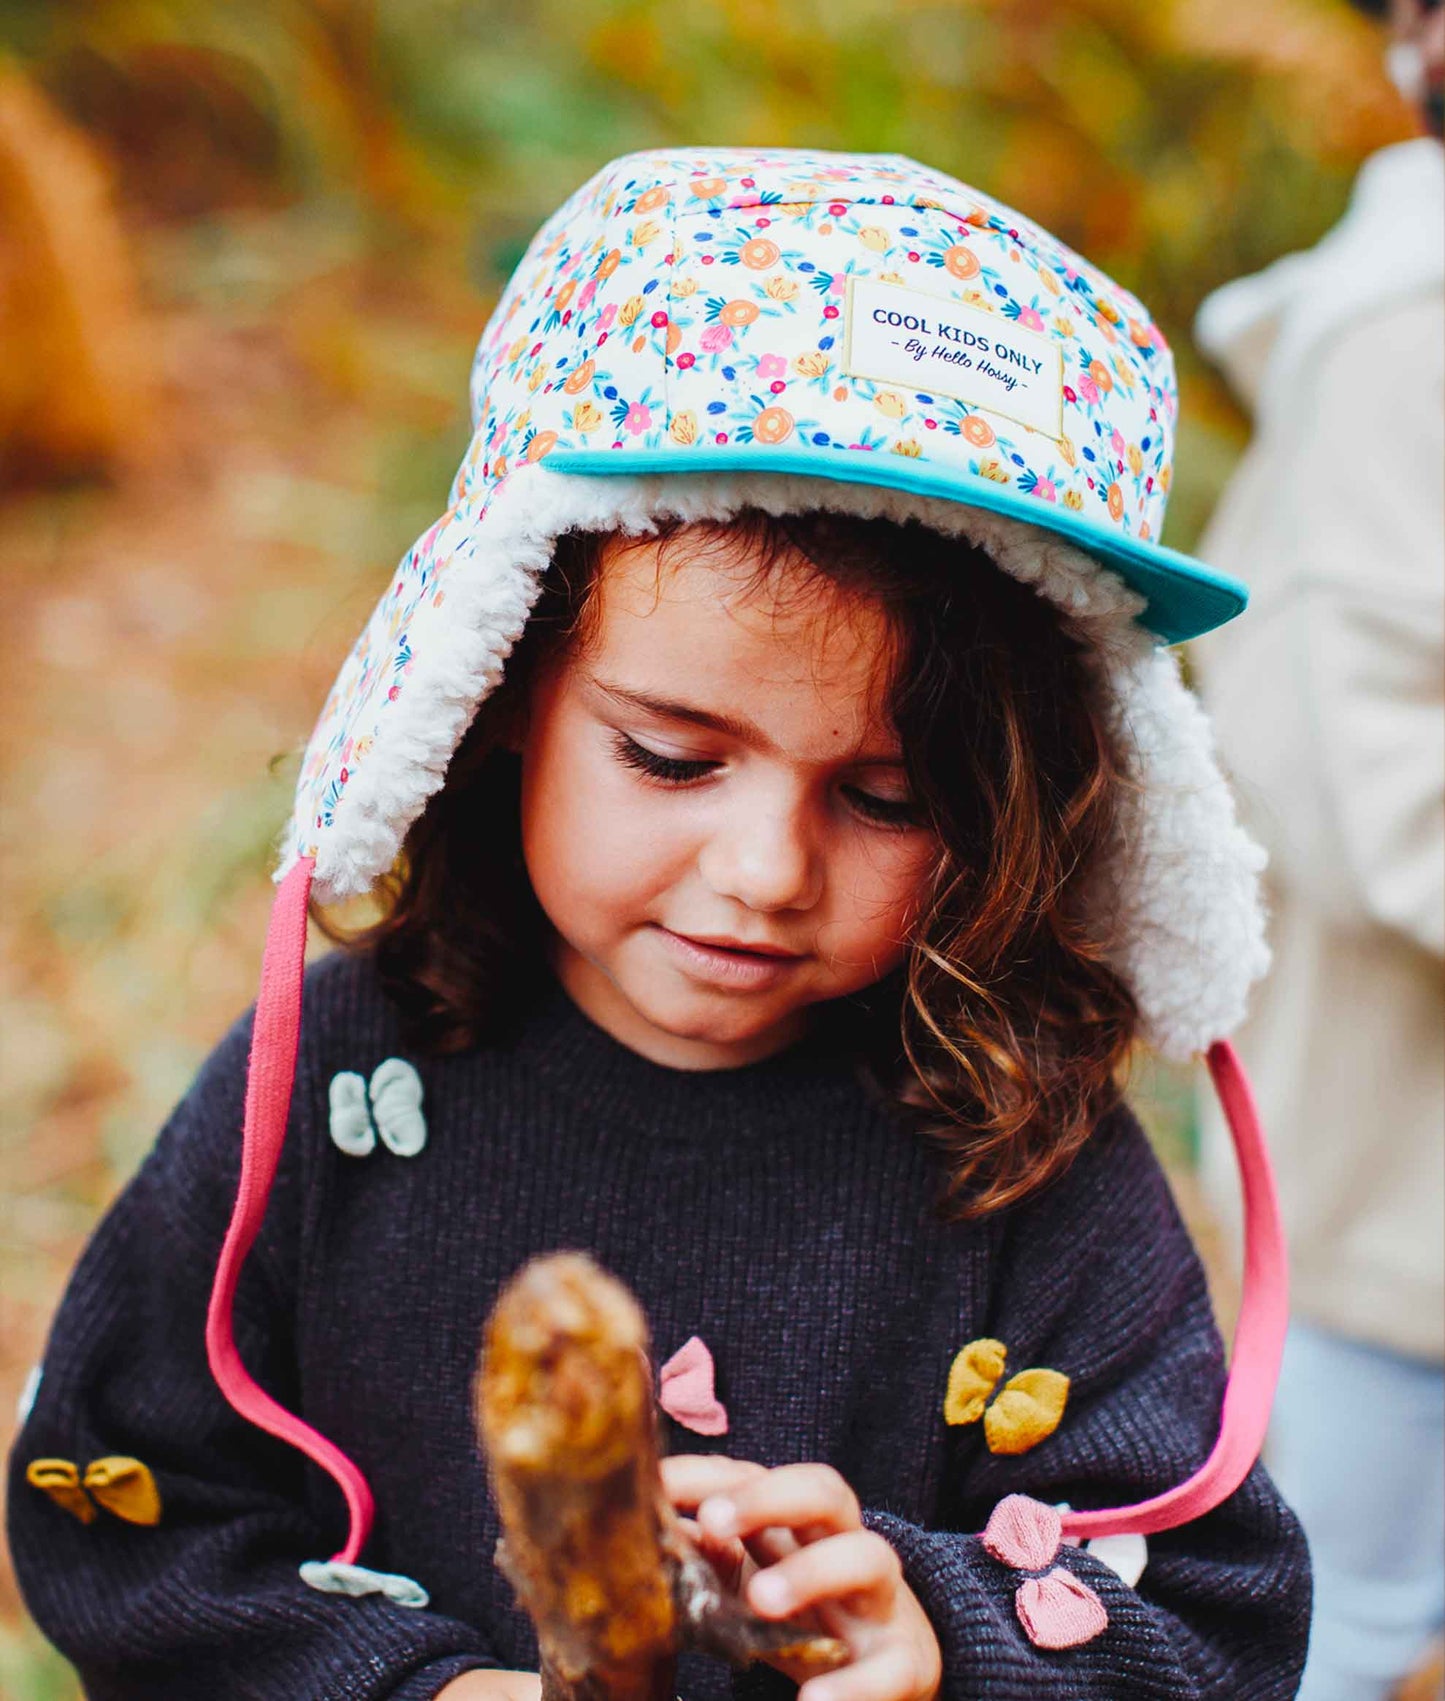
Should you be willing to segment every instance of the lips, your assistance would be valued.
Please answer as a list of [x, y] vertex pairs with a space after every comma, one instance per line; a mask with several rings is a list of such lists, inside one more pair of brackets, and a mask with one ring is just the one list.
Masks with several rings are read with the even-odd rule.
[[689, 935], [672, 930], [668, 930], [675, 932], [678, 937], [698, 946], [753, 956], [782, 959], [795, 959], [803, 954], [782, 947], [766, 943], [752, 943], [726, 937]]

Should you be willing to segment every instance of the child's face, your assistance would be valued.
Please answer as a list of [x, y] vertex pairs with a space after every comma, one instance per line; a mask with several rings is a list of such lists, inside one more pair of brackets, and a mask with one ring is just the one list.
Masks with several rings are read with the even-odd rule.
[[709, 553], [703, 533], [686, 532], [673, 543], [660, 574], [655, 540], [625, 540], [606, 555], [590, 637], [543, 671], [532, 691], [523, 743], [522, 840], [529, 877], [556, 934], [554, 964], [573, 1000], [611, 1035], [652, 1060], [682, 1068], [730, 1067], [771, 1054], [799, 1036], [808, 1005], [862, 989], [896, 966], [938, 844], [913, 818], [897, 735], [888, 723], [889, 629], [881, 609], [817, 581], [747, 592], [737, 563]]

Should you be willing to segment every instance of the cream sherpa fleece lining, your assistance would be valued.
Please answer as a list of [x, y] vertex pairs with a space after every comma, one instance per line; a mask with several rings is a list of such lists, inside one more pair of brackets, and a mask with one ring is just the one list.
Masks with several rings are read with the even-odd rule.
[[[1176, 658], [1133, 621], [1144, 604], [1119, 578], [1050, 531], [948, 501], [891, 489], [776, 473], [585, 476], [552, 472], [540, 461], [517, 472], [493, 493], [484, 518], [454, 548], [444, 613], [428, 608], [413, 631], [415, 668], [318, 844], [314, 889], [323, 902], [363, 893], [392, 865], [409, 826], [442, 783], [448, 763], [478, 706], [501, 680], [504, 661], [524, 628], [557, 536], [570, 529], [648, 533], [662, 516], [722, 521], [747, 504], [778, 515], [815, 509], [921, 523], [979, 546], [1005, 571], [1057, 605], [1091, 645], [1112, 737], [1128, 780], [1116, 846], [1097, 896], [1116, 966], [1139, 1002], [1145, 1039], [1170, 1058], [1184, 1059], [1228, 1034], [1243, 1018], [1250, 987], [1269, 967], [1258, 881], [1265, 854], [1238, 826], [1231, 796], [1215, 761], [1208, 721], [1180, 677]], [[277, 871], [280, 880], [296, 857], [292, 850]]]

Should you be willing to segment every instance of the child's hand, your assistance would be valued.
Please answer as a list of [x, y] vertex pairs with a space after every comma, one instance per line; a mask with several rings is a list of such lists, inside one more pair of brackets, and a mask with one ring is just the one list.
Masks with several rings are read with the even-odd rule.
[[661, 1461], [664, 1488], [677, 1511], [696, 1514], [695, 1533], [704, 1554], [758, 1615], [775, 1620], [812, 1612], [823, 1629], [848, 1644], [853, 1660], [836, 1672], [810, 1678], [781, 1659], [770, 1661], [801, 1684], [799, 1701], [935, 1701], [942, 1676], [941, 1650], [930, 1620], [903, 1577], [899, 1558], [885, 1539], [863, 1527], [856, 1495], [838, 1472], [823, 1464], [797, 1464], [768, 1469], [755, 1463], [714, 1455], [678, 1455]]
[[467, 1672], [447, 1683], [435, 1696], [434, 1701], [539, 1701], [541, 1682], [539, 1673], [513, 1670], [480, 1669]]

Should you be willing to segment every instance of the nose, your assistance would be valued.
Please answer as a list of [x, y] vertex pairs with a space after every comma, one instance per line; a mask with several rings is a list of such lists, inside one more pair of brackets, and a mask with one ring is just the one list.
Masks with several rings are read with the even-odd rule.
[[824, 884], [824, 860], [804, 799], [752, 795], [738, 795], [708, 837], [698, 858], [701, 877], [719, 895], [735, 899], [749, 909], [765, 912], [811, 909], [820, 899]]

